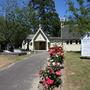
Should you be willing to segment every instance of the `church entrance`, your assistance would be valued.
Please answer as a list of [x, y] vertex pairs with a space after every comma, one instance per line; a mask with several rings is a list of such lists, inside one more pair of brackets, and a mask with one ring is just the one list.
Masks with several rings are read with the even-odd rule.
[[35, 50], [46, 50], [46, 41], [36, 41], [35, 40], [34, 45]]

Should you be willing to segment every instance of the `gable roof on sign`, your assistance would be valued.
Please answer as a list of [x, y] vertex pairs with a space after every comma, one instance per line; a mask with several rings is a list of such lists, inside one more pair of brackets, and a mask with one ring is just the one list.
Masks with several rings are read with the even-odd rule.
[[90, 32], [88, 32], [82, 37], [80, 38], [82, 39], [90, 39]]
[[41, 28], [40, 26], [38, 30], [32, 39], [32, 41], [31, 42], [37, 38], [38, 36], [39, 35], [40, 36], [41, 34], [46, 41], [47, 39], [47, 42], [50, 42], [48, 38], [45, 34]]

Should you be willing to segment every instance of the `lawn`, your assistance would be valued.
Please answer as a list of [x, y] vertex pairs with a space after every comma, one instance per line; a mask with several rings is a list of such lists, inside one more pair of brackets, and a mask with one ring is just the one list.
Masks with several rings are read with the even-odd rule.
[[30, 57], [30, 55], [20, 55], [22, 56], [14, 55], [0, 55], [0, 69], [6, 68], [7, 66], [13, 63], [24, 60], [26, 58]]
[[65, 54], [65, 62], [64, 60], [65, 67], [64, 72], [65, 70], [64, 75], [64, 88], [65, 86], [64, 90], [90, 90], [90, 59], [80, 59], [80, 53], [70, 52], [66, 53]]

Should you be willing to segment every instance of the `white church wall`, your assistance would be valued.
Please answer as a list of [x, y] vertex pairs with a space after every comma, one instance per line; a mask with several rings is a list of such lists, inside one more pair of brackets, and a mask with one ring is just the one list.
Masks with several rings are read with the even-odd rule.
[[64, 51], [80, 51], [81, 45], [79, 44], [71, 43], [73, 44], [68, 44], [64, 43], [63, 45]]
[[29, 44], [29, 50], [33, 51], [33, 45], [31, 41]]
[[[76, 43], [69, 44], [63, 43], [63, 46], [64, 51], [80, 51], [81, 47], [81, 44], [74, 44]], [[50, 47], [53, 47], [56, 43], [57, 46], [61, 46], [62, 44], [61, 42], [55, 43], [54, 42], [50, 44]]]

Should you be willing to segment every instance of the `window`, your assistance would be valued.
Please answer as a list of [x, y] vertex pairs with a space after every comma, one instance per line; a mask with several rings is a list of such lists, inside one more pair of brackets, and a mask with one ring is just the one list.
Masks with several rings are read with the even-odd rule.
[[78, 44], [78, 41], [76, 39], [76, 44]]
[[79, 40], [79, 44], [81, 44], [81, 40]]
[[66, 44], [69, 44], [69, 41], [66, 41]]
[[72, 44], [72, 41], [70, 39], [70, 44]]

